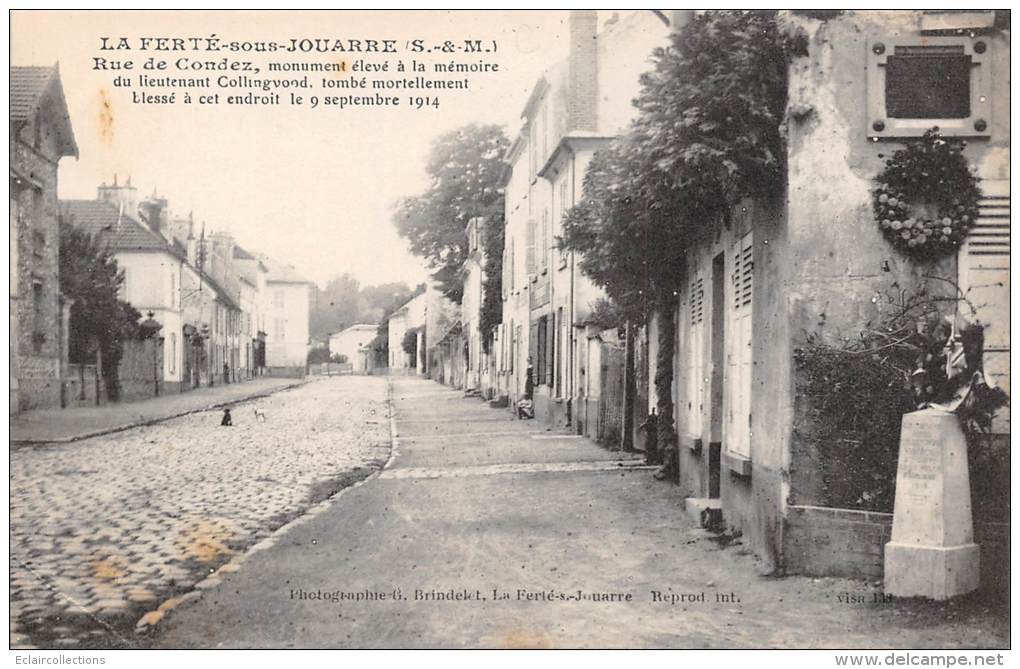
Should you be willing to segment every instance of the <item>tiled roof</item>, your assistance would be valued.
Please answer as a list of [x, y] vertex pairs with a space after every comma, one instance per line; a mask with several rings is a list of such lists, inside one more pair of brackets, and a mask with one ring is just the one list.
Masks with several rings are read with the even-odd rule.
[[268, 271], [267, 282], [282, 283], [302, 283], [309, 284], [312, 283], [298, 273], [293, 267], [285, 265], [265, 255], [260, 255], [259, 258]]
[[331, 334], [330, 336], [334, 336], [348, 332], [365, 331], [376, 331], [379, 326], [375, 324], [354, 324], [340, 331]]
[[45, 67], [29, 66], [15, 67], [11, 66], [10, 71], [10, 120], [17, 121], [28, 120], [34, 113], [40, 97], [48, 85], [55, 71], [53, 67]]
[[61, 155], [78, 156], [78, 151], [57, 67], [23, 66], [11, 66], [10, 70], [9, 101], [9, 120], [13, 122], [24, 122], [32, 118], [47, 92], [52, 89], [52, 95], [57, 106], [57, 117], [63, 122], [58, 122], [57, 135], [60, 141]]
[[202, 277], [213, 289], [217, 293], [217, 297], [231, 309], [234, 310], [240, 310], [240, 304], [231, 296], [229, 292], [225, 290], [221, 284], [212, 277], [207, 274], [203, 274]]
[[160, 251], [184, 259], [179, 246], [172, 245], [162, 236], [146, 227], [126, 213], [122, 214], [117, 206], [108, 202], [93, 200], [60, 200], [61, 215], [73, 225], [105, 240], [113, 252], [148, 251]]
[[252, 260], [256, 260], [255, 256], [254, 256], [239, 246], [234, 246], [233, 251], [233, 259]]

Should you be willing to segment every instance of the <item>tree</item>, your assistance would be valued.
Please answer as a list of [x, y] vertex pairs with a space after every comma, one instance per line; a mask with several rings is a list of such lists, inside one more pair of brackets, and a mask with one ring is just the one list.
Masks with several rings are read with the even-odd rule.
[[377, 323], [394, 301], [404, 302], [410, 297], [412, 290], [405, 282], [398, 282], [361, 287], [357, 279], [347, 273], [331, 279], [323, 289], [315, 287], [315, 295], [310, 314], [310, 333], [312, 337], [325, 337], [358, 323]]
[[504, 201], [503, 179], [506, 166], [504, 158], [509, 142], [500, 126], [470, 124], [440, 136], [433, 143], [426, 167], [431, 186], [422, 194], [402, 199], [397, 205], [393, 220], [400, 235], [408, 239], [412, 253], [426, 259], [434, 271], [433, 276], [446, 296], [459, 304], [463, 291], [463, 266], [467, 256], [466, 226], [473, 217], [483, 217], [493, 225], [502, 225]]
[[358, 322], [363, 310], [363, 299], [360, 293], [361, 288], [359, 281], [347, 272], [331, 279], [324, 289], [315, 288], [315, 299], [310, 315], [310, 333], [312, 337], [330, 335]]
[[639, 113], [627, 133], [594, 156], [584, 179], [584, 198], [565, 216], [563, 247], [581, 253], [580, 269], [606, 291], [631, 321], [640, 322], [655, 312], [659, 314], [660, 358], [655, 381], [658, 392], [657, 440], [660, 451], [672, 452], [676, 442], [671, 398], [674, 315], [687, 248], [695, 242], [703, 227], [723, 220], [731, 207], [746, 197], [774, 197], [781, 193], [785, 151], [781, 127], [785, 117], [788, 65], [793, 56], [804, 52], [806, 41], [802, 35], [785, 32], [773, 12], [716, 11], [704, 13], [670, 36], [671, 46], [653, 51], [653, 69], [641, 76], [641, 91], [635, 103]]
[[123, 354], [124, 342], [140, 335], [138, 323], [142, 316], [133, 306], [117, 298], [125, 277], [104, 242], [61, 218], [59, 225], [59, 283], [62, 294], [73, 301], [70, 311], [69, 338], [69, 360], [74, 363], [101, 362], [101, 369], [110, 399], [115, 400], [119, 397], [118, 367]]
[[505, 241], [505, 223], [502, 216], [494, 221], [486, 219], [482, 232], [482, 243], [484, 258], [482, 285], [482, 300], [479, 327], [482, 334], [482, 346], [485, 353], [490, 353], [495, 327], [502, 322], [502, 290], [503, 256]]

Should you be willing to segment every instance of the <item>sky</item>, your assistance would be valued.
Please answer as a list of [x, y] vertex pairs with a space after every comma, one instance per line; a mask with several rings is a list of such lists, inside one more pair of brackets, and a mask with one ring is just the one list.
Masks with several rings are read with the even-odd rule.
[[[511, 137], [518, 133], [520, 114], [534, 83], [544, 70], [567, 55], [567, 11], [469, 11], [252, 12], [14, 11], [11, 20], [11, 65], [50, 65], [58, 61], [80, 157], [62, 159], [59, 175], [60, 198], [95, 198], [98, 184], [129, 177], [143, 196], [155, 190], [168, 200], [172, 213], [192, 215], [209, 230], [229, 231], [243, 247], [271, 255], [323, 286], [331, 276], [349, 272], [365, 285], [396, 281], [416, 284], [428, 276], [424, 261], [410, 254], [390, 221], [394, 203], [401, 197], [418, 194], [426, 188], [425, 162], [432, 139], [443, 132], [471, 122], [503, 124]], [[321, 107], [133, 104], [132, 93], [142, 89], [111, 86], [115, 75], [182, 76], [206, 75], [173, 70], [176, 58], [250, 60], [264, 69], [256, 78], [302, 76], [267, 72], [268, 60], [322, 62], [363, 59], [371, 64], [416, 58], [427, 63], [450, 62], [450, 54], [245, 54], [139, 51], [142, 37], [207, 37], [214, 34], [224, 40], [357, 39], [396, 40], [400, 47], [417, 38], [428, 44], [476, 39], [497, 44], [485, 61], [497, 64], [501, 71], [472, 75], [469, 91], [443, 91], [439, 109]], [[94, 70], [94, 57], [136, 61], [132, 72]], [[100, 51], [101, 38], [128, 38], [133, 50]], [[161, 73], [137, 69], [151, 56], [170, 59], [170, 69]], [[453, 56], [457, 62], [478, 62], [479, 54]], [[314, 82], [324, 75], [311, 73]]]

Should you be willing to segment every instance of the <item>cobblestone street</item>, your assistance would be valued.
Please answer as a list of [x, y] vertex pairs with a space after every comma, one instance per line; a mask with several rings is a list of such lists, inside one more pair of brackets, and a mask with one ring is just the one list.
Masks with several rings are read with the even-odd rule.
[[[381, 467], [391, 453], [385, 378], [344, 376], [324, 379], [231, 408], [234, 427], [220, 427], [221, 411], [204, 411], [149, 426], [67, 444], [31, 446], [11, 452], [11, 614], [13, 647], [132, 647], [136, 644], [134, 628], [158, 621], [169, 609], [195, 596], [189, 593], [215, 585], [220, 575], [238, 568], [231, 559], [319, 501]], [[265, 423], [255, 420], [254, 404], [265, 412]]]

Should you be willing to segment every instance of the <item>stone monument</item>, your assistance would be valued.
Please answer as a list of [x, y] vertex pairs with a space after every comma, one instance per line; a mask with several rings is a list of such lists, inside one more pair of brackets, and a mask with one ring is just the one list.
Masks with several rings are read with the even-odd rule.
[[884, 591], [898, 597], [919, 596], [942, 601], [977, 589], [979, 581], [979, 547], [974, 542], [966, 439], [955, 414], [932, 408], [903, 415], [898, 464], [892, 538], [885, 546], [884, 569]]

